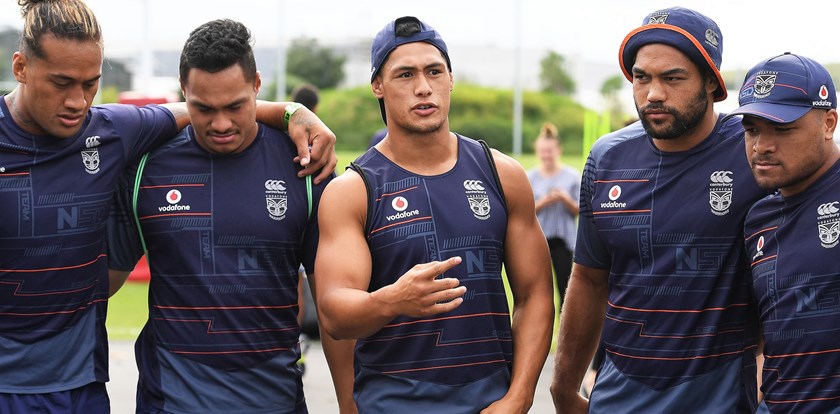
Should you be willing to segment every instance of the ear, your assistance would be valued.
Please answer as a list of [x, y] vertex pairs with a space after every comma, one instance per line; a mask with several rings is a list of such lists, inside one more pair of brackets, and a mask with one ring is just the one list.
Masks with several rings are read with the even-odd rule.
[[14, 77], [19, 83], [26, 84], [26, 70], [28, 63], [26, 58], [20, 51], [16, 51], [13, 55], [12, 69]]
[[825, 139], [833, 142], [833, 139], [838, 120], [838, 113], [836, 109], [829, 109], [826, 114], [825, 119]]
[[371, 89], [374, 95], [377, 99], [382, 99], [384, 95], [382, 82], [381, 77], [382, 76], [377, 76], [371, 84]]
[[707, 82], [706, 86], [706, 90], [708, 95], [712, 96], [715, 92], [720, 87], [718, 83], [717, 77], [712, 73], [710, 73], [706, 80]]
[[261, 86], [261, 75], [259, 71], [257, 71], [255, 75], [254, 85], [255, 93], [255, 94], [259, 94], [259, 93]]
[[454, 75], [450, 70], [449, 74], [450, 80], [450, 91], [451, 93], [454, 89]]

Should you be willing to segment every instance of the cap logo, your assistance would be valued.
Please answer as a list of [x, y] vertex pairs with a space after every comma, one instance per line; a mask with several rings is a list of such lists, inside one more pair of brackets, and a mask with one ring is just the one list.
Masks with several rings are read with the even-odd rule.
[[708, 28], [705, 32], [706, 43], [713, 47], [713, 48], [717, 49], [719, 45], [719, 36], [717, 32], [713, 29], [712, 28]]
[[759, 98], [764, 98], [768, 96], [775, 85], [777, 74], [773, 73], [774, 74], [767, 74], [757, 75], [755, 80], [754, 93], [754, 97]]
[[668, 12], [663, 14], [654, 14], [649, 17], [648, 25], [649, 24], [665, 24], [667, 19], [669, 16]]
[[819, 98], [823, 100], [824, 100], [828, 99], [829, 95], [827, 86], [825, 85], [821, 85], [819, 92]]

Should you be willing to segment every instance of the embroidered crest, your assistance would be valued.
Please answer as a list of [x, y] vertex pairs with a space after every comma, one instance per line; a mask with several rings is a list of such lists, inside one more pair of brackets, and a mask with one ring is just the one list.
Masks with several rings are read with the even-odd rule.
[[827, 248], [832, 248], [836, 246], [840, 237], [840, 214], [840, 210], [837, 206], [840, 202], [836, 201], [820, 205], [817, 210], [818, 215], [817, 220], [819, 237], [822, 247]]
[[270, 218], [277, 221], [284, 220], [288, 207], [288, 203], [285, 182], [281, 180], [267, 180], [264, 185], [265, 187], [266, 207]]
[[484, 187], [482, 181], [478, 180], [465, 180], [463, 184], [468, 202], [475, 218], [482, 220], [488, 220], [490, 213], [490, 202]]
[[711, 212], [716, 215], [722, 216], [728, 213], [732, 202], [733, 188], [733, 180], [731, 171], [716, 171], [710, 175], [709, 199], [709, 203], [711, 207]]

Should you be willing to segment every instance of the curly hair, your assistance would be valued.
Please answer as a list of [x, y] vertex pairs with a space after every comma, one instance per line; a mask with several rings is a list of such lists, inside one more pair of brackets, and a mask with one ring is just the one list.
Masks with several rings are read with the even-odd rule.
[[42, 37], [47, 34], [51, 34], [57, 38], [84, 42], [88, 41], [95, 42], [102, 47], [102, 33], [101, 28], [95, 16], [88, 6], [82, 0], [18, 0], [24, 22], [24, 26], [19, 41], [19, 48], [23, 54], [30, 54], [39, 58], [45, 57], [41, 44]]
[[247, 81], [253, 81], [256, 77], [256, 64], [251, 44], [252, 40], [250, 31], [241, 23], [228, 19], [218, 19], [206, 23], [193, 30], [190, 34], [181, 52], [179, 69], [180, 81], [183, 86], [188, 80], [189, 71], [194, 68], [211, 73], [216, 73], [237, 64], [241, 66]]

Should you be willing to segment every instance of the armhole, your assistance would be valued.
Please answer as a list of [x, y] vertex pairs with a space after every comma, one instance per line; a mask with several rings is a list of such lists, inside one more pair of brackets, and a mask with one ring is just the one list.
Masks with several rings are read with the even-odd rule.
[[137, 203], [139, 190], [142, 176], [145, 165], [148, 160], [149, 153], [146, 153], [141, 159], [138, 165], [137, 172], [135, 178], [132, 195], [131, 204], [133, 216], [143, 251], [146, 256], [148, 262], [148, 251], [143, 234], [140, 224], [137, 208]]
[[498, 173], [497, 167], [490, 148], [487, 143], [483, 140], [477, 140], [481, 145], [487, 158], [490, 165], [492, 174], [496, 185], [498, 189], [501, 196], [501, 201], [506, 212], [508, 209], [503, 187]]
[[[311, 174], [305, 177], [306, 190], [307, 202], [307, 223], [312, 220], [313, 206], [313, 186]], [[305, 239], [306, 235], [306, 227], [304, 227], [300, 239], [301, 243]]]
[[369, 225], [370, 227], [370, 219], [373, 213], [372, 210], [372, 205], [371, 201], [372, 197], [372, 190], [368, 179], [362, 167], [354, 161], [350, 163], [349, 169], [350, 168], [359, 174], [362, 179], [365, 186], [367, 198], [366, 199], [367, 211], [365, 219], [365, 228], [366, 234], [370, 232]]

